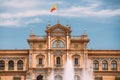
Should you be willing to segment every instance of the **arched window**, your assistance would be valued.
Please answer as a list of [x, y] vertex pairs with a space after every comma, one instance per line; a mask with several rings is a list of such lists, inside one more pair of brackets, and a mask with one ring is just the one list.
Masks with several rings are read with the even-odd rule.
[[14, 70], [14, 63], [11, 59], [8, 63], [8, 70]]
[[57, 57], [56, 60], [56, 64], [59, 65], [60, 63], [60, 57]]
[[62, 76], [58, 75], [56, 75], [55, 78], [55, 80], [62, 80]]
[[0, 60], [0, 70], [4, 70], [5, 68], [5, 62], [2, 60]]
[[99, 62], [95, 60], [94, 62], [93, 60], [93, 66], [94, 70], [99, 70]]
[[15, 76], [14, 78], [13, 76], [13, 80], [21, 80], [21, 77], [19, 77]]
[[117, 62], [116, 61], [112, 61], [111, 64], [112, 71], [113, 70], [117, 70]]
[[74, 58], [74, 64], [77, 65], [78, 65], [78, 58]]
[[102, 69], [104, 70], [108, 70], [108, 65], [107, 61], [104, 60], [102, 63]]
[[19, 70], [23, 70], [23, 61], [21, 60], [19, 60], [17, 64], [17, 69]]
[[77, 75], [75, 75], [74, 78], [74, 80], [80, 80], [80, 77]]
[[55, 40], [52, 45], [53, 48], [64, 48], [65, 46], [63, 41], [59, 40]]
[[37, 80], [43, 80], [43, 76], [42, 75], [38, 75], [40, 76], [37, 76]]

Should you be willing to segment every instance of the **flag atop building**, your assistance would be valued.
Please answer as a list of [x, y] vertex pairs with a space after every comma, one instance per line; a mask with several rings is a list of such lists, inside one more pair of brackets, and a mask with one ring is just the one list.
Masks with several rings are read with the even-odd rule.
[[57, 5], [55, 3], [54, 5], [51, 9], [50, 12], [52, 12], [56, 10], [57, 9]]

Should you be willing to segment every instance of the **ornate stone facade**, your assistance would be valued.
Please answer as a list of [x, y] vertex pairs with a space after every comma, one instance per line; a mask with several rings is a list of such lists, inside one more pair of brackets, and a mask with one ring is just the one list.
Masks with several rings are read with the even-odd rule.
[[94, 72], [94, 79], [97, 80], [120, 80], [120, 50], [91, 50], [87, 48], [89, 41], [89, 39], [86, 33], [85, 32], [80, 36], [72, 36], [70, 35], [71, 31], [71, 29], [69, 25], [63, 26], [59, 23], [53, 26], [52, 26], [49, 24], [47, 25], [46, 30], [46, 36], [37, 36], [30, 32], [30, 35], [28, 39], [27, 40], [30, 47], [29, 49], [25, 50], [0, 50], [0, 80], [48, 80], [48, 77], [51, 73], [53, 69], [54, 72], [55, 80], [63, 80], [63, 78], [64, 68], [67, 60], [70, 59], [72, 60], [75, 72], [75, 80], [80, 80], [81, 75], [84, 64], [86, 62], [91, 63], [86, 65], [87, 68], [91, 66], [87, 66], [93, 64], [92, 68]]

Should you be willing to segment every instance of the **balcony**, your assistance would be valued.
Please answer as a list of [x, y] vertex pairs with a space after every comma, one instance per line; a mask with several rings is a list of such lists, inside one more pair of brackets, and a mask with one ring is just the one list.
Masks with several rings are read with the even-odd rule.
[[8, 70], [14, 70], [14, 67], [9, 67]]
[[78, 64], [74, 64], [74, 68], [79, 68], [81, 66]]
[[102, 70], [108, 70], [108, 68], [102, 68]]
[[62, 67], [64, 65], [60, 64], [55, 64], [55, 67]]
[[37, 68], [43, 68], [44, 66], [44, 64], [37, 64]]
[[17, 70], [23, 70], [23, 67], [18, 67]]
[[94, 68], [94, 70], [99, 70], [99, 68]]
[[4, 70], [5, 68], [4, 67], [0, 67], [0, 70]]
[[112, 69], [110, 70], [117, 71], [117, 68], [110, 68]]
[[71, 39], [81, 39], [81, 36], [71, 36]]
[[46, 36], [37, 36], [39, 35], [35, 36], [40, 39], [46, 39]]

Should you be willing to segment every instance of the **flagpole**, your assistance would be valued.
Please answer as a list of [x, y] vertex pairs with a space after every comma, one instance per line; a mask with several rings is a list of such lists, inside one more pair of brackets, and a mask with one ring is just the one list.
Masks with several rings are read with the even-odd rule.
[[57, 23], [59, 24], [60, 23], [59, 18], [59, 4], [57, 2]]
[[51, 8], [50, 12], [52, 12], [56, 10], [58, 11], [56, 11], [57, 21], [58, 25], [59, 23], [59, 4], [58, 3], [54, 4], [55, 5]]

